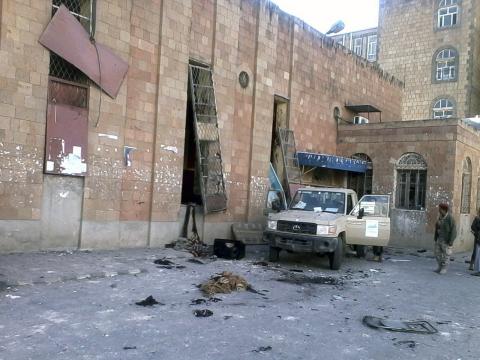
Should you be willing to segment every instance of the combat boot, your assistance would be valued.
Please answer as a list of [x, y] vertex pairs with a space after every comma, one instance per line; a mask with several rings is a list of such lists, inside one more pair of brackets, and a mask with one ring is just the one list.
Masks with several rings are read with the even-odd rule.
[[446, 274], [447, 272], [447, 271], [446, 267], [441, 267], [440, 272], [439, 270], [439, 274]]
[[438, 265], [437, 269], [433, 271], [436, 273], [439, 273], [440, 272], [442, 268], [441, 265]]

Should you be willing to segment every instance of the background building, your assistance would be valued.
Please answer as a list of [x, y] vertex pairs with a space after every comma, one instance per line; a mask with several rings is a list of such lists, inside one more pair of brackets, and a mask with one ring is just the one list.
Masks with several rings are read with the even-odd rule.
[[480, 2], [473, 0], [434, 0], [412, 1], [380, 0], [378, 36], [379, 46], [378, 62], [382, 68], [393, 74], [405, 83], [405, 95], [403, 101], [402, 120], [411, 120], [457, 117], [461, 118], [470, 117], [480, 113], [480, 63], [479, 58], [480, 42], [478, 22], [480, 18]]
[[373, 28], [369, 29], [363, 30], [353, 32], [330, 36], [336, 42], [348, 49], [355, 54], [364, 58], [371, 62], [377, 61], [377, 54], [378, 50], [377, 43], [377, 28]]

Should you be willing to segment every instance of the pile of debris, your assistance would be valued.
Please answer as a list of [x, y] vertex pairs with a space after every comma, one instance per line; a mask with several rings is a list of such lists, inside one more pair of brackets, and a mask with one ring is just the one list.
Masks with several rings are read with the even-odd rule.
[[245, 279], [239, 275], [235, 275], [230, 272], [225, 271], [220, 274], [214, 275], [211, 279], [204, 283], [200, 285], [200, 289], [208, 296], [211, 296], [220, 293], [224, 293], [228, 294], [234, 291], [243, 291], [252, 289], [251, 287]]

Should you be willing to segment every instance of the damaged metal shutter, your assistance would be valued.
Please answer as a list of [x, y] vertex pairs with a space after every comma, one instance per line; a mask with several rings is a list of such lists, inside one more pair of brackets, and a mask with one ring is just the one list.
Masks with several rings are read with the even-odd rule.
[[198, 169], [205, 213], [220, 211], [225, 210], [227, 205], [227, 200], [224, 181], [222, 161], [218, 127], [216, 103], [214, 87], [211, 69], [194, 65], [189, 65], [189, 77], [194, 118], [195, 136], [196, 140]]

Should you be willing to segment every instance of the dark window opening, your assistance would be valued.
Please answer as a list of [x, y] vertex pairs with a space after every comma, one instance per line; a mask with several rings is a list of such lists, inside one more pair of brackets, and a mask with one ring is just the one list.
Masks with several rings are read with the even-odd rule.
[[352, 156], [352, 158], [359, 160], [367, 161], [367, 169], [365, 173], [357, 173], [349, 172], [347, 180], [347, 187], [355, 191], [359, 199], [364, 195], [368, 195], [372, 194], [373, 176], [373, 170], [372, 161], [369, 156], [365, 154], [360, 153]]
[[[281, 183], [284, 190], [288, 192], [288, 181], [286, 173], [281, 145], [280, 137], [278, 129], [288, 129], [288, 100], [279, 96], [274, 96], [273, 120], [272, 123], [271, 152], [270, 160], [275, 171]], [[292, 147], [291, 151], [295, 151]]]
[[188, 88], [187, 104], [185, 133], [184, 154], [183, 179], [182, 184], [181, 204], [185, 204], [194, 203], [202, 206], [202, 198], [199, 179], [199, 170], [197, 158], [197, 149], [195, 137], [194, 118], [194, 114], [191, 95], [191, 86], [189, 81]]
[[353, 204], [352, 195], [348, 195], [347, 200], [347, 206], [346, 213], [349, 214], [350, 214], [350, 213], [353, 209]]

